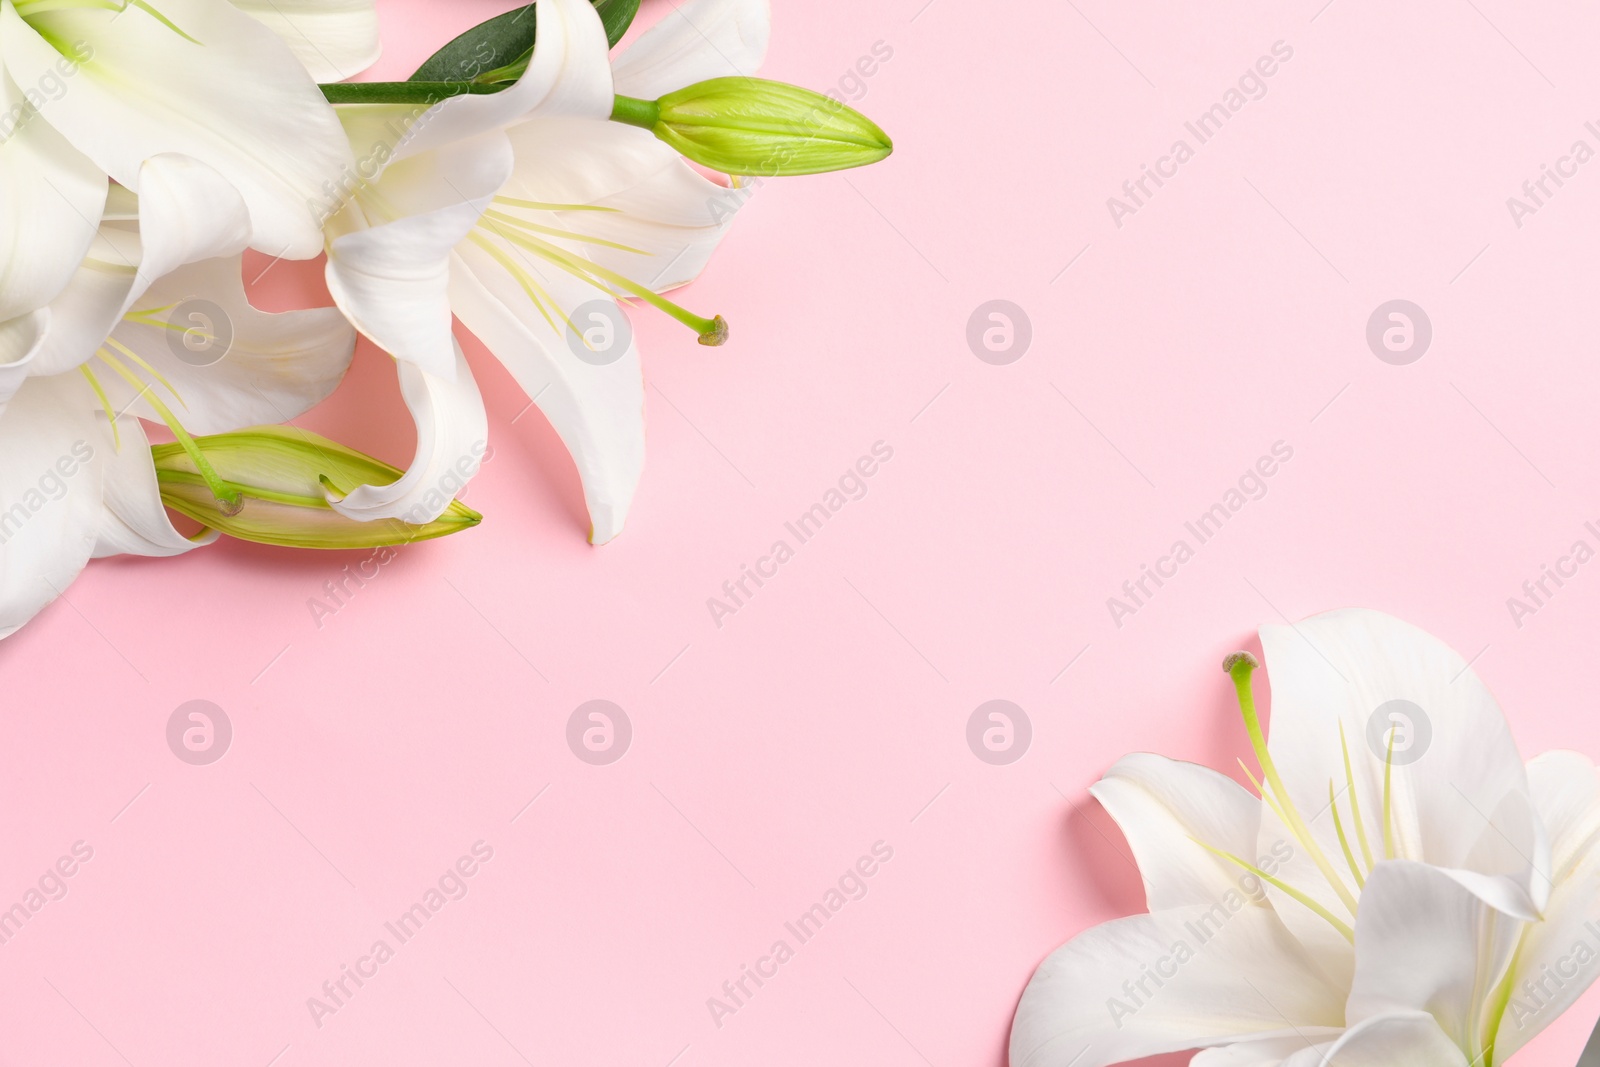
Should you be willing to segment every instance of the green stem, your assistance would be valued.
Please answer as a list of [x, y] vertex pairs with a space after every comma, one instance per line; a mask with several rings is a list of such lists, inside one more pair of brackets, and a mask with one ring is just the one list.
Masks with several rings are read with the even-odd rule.
[[490, 85], [464, 82], [378, 82], [321, 84], [320, 88], [328, 101], [335, 104], [402, 104], [411, 103], [431, 105], [451, 96], [471, 94], [487, 94], [502, 91], [506, 85]]
[[659, 120], [660, 110], [659, 102], [617, 95], [614, 100], [614, 106], [610, 118], [615, 121], [649, 130], [653, 130]]

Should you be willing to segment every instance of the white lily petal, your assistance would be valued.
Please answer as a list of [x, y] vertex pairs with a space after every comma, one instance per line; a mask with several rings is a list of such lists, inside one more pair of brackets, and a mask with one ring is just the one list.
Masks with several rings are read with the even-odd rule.
[[246, 204], [238, 189], [213, 167], [187, 156], [168, 154], [151, 157], [141, 165], [138, 190], [139, 233], [142, 255], [139, 265], [140, 281], [130, 299], [165, 275], [188, 263], [239, 255], [250, 243], [250, 218]]
[[136, 231], [123, 223], [105, 222], [84, 260], [65, 290], [48, 307], [48, 324], [40, 339], [39, 349], [30, 372], [44, 377], [72, 370], [90, 358], [119, 320], [135, 288], [145, 284], [136, 267], [142, 255]]
[[642, 99], [654, 99], [697, 82], [727, 76], [754, 76], [765, 61], [771, 26], [769, 0], [690, 0], [675, 7], [622, 52], [613, 65], [617, 93]]
[[[1149, 911], [1196, 904], [1211, 905], [1240, 890], [1242, 876], [1248, 877], [1240, 867], [1217, 855], [1212, 848], [1255, 864], [1261, 805], [1258, 799], [1228, 778], [1206, 767], [1140, 752], [1120, 759], [1090, 791], [1119, 825], [1133, 851], [1143, 878]], [[1246, 895], [1254, 896], [1259, 890], [1246, 884]]]
[[137, 221], [104, 221], [87, 256], [65, 291], [51, 305], [50, 327], [43, 339], [32, 373], [50, 375], [68, 372], [92, 357], [137, 301], [140, 307], [153, 306], [140, 298], [152, 284], [189, 263], [221, 257], [236, 257], [249, 243], [249, 219], [239, 193], [213, 169], [185, 156], [165, 155], [146, 160], [141, 167], [143, 193], [137, 199]]
[[[1487, 813], [1479, 837], [1460, 868], [1444, 868], [1449, 876], [1493, 908], [1528, 921], [1538, 920], [1552, 886], [1550, 842], [1544, 824], [1539, 818], [1530, 794], [1514, 791], [1507, 794], [1492, 812]], [[1523, 834], [1528, 826], [1532, 829], [1531, 847]], [[1511, 876], [1482, 873], [1488, 871], [1512, 871]]]
[[102, 471], [111, 443], [107, 427], [96, 424], [88, 409], [81, 383], [61, 377], [31, 379], [19, 389], [0, 418], [0, 549], [0, 637], [9, 636], [66, 589], [86, 564], [95, 546], [102, 515]]
[[336, 195], [325, 206], [325, 214], [331, 218], [346, 203], [379, 180], [400, 146], [420, 119], [429, 109], [419, 104], [342, 104], [337, 109], [337, 116], [357, 163], [355, 170], [341, 186], [335, 190]]
[[305, 259], [321, 252], [321, 230], [311, 205], [354, 166], [333, 110], [299, 62], [274, 33], [230, 4], [208, 0], [160, 0], [159, 11], [178, 31], [139, 7], [116, 12], [93, 6], [67, 6], [22, 18], [11, 0], [0, 0], [0, 58], [20, 85], [55, 76], [63, 57], [52, 41], [88, 48], [93, 58], [76, 67], [67, 92], [49, 105], [48, 121], [76, 147], [118, 181], [142, 193], [142, 163], [165, 152], [187, 155], [214, 168], [243, 195], [253, 225], [252, 246], [270, 254]]
[[542, 285], [558, 308], [550, 314], [562, 330], [553, 329], [502, 263], [470, 243], [459, 248], [451, 282], [452, 304], [461, 322], [495, 354], [558, 432], [578, 469], [591, 522], [590, 542], [602, 545], [621, 532], [644, 466], [644, 385], [638, 350], [630, 336], [625, 350], [601, 366], [581, 359], [569, 347], [563, 318], [585, 302], [608, 299], [599, 290], [529, 257], [519, 264]]
[[[55, 298], [71, 279], [94, 237], [109, 188], [105, 173], [52, 128], [8, 74], [0, 71], [0, 133], [0, 256], [0, 321], [30, 313]], [[56, 88], [64, 84], [58, 76], [48, 84]], [[46, 110], [52, 101], [43, 96]]]
[[397, 363], [402, 393], [416, 423], [417, 443], [415, 455], [405, 474], [393, 484], [380, 486], [335, 487], [349, 492], [340, 499], [330, 492], [328, 499], [336, 512], [358, 520], [397, 518], [417, 526], [437, 518], [477, 471], [487, 447], [487, 419], [482, 397], [458, 344], [454, 349], [456, 364], [453, 379], [444, 379], [406, 362]]
[[0, 323], [0, 409], [32, 373], [39, 349], [50, 330], [54, 317], [48, 307]]
[[137, 418], [129, 416], [119, 420], [120, 446], [104, 446], [100, 451], [103, 463], [104, 505], [93, 556], [97, 558], [123, 553], [147, 556], [170, 556], [182, 554], [215, 541], [219, 535], [216, 531], [207, 531], [192, 540], [179, 533], [173, 526], [162, 503], [146, 436]]
[[1283, 1067], [1428, 1067], [1469, 1067], [1468, 1058], [1451, 1041], [1428, 1014], [1420, 1012], [1406, 1012], [1370, 1019], [1351, 1027], [1339, 1040], [1329, 1045], [1307, 1048], [1284, 1061]]
[[1313, 1039], [1332, 1037], [1343, 1023], [1343, 993], [1325, 984], [1308, 964], [1301, 949], [1270, 910], [1244, 905], [1235, 911], [1196, 905], [1121, 919], [1088, 930], [1044, 960], [1023, 994], [1013, 1025], [1010, 1043], [1010, 1067], [1098, 1067], [1169, 1052], [1300, 1034]]
[[[541, 203], [580, 205], [601, 210], [531, 212], [517, 208], [514, 213], [523, 217], [542, 216], [541, 223], [595, 240], [559, 242], [609, 269], [661, 293], [698, 277], [749, 193], [714, 183], [687, 165], [677, 153], [645, 131], [615, 123], [599, 124], [582, 119], [533, 119], [509, 131], [518, 159], [524, 161], [503, 190], [506, 196]], [[608, 247], [597, 240], [623, 245], [623, 249]]]
[[1529, 762], [1527, 766], [1534, 805], [1551, 838], [1552, 858], [1552, 881], [1558, 884], [1571, 875], [1578, 865], [1600, 846], [1600, 773], [1588, 757], [1575, 752], [1553, 751], [1542, 754]]
[[1290, 1056], [1309, 1051], [1326, 1051], [1332, 1049], [1332, 1041], [1317, 1043], [1297, 1034], [1292, 1036], [1262, 1040], [1250, 1040], [1223, 1047], [1205, 1050], [1195, 1054], [1188, 1067], [1283, 1067]]
[[1515, 1054], [1575, 1003], [1600, 975], [1600, 855], [1590, 850], [1554, 889], [1546, 905], [1544, 921], [1528, 926], [1511, 975], [1510, 998], [1499, 1024], [1495, 1045], [1496, 1065]]
[[280, 37], [317, 82], [337, 82], [350, 78], [371, 66], [381, 55], [378, 17], [374, 0], [232, 0], [234, 5], [260, 21]]
[[[1512, 877], [1510, 882], [1465, 878], [1480, 891], [1519, 892], [1520, 901], [1497, 899], [1497, 906], [1536, 912], [1536, 866], [1541, 860], [1541, 834], [1529, 803], [1526, 773], [1498, 704], [1460, 655], [1422, 630], [1376, 611], [1335, 611], [1289, 626], [1264, 626], [1261, 635], [1272, 696], [1270, 750], [1295, 806], [1310, 825], [1319, 848], [1352, 887], [1328, 803], [1329, 783], [1341, 795], [1340, 814], [1353, 850], [1357, 844], [1340, 742], [1341, 727], [1348, 743], [1357, 796], [1370, 846], [1381, 857], [1384, 839], [1383, 796], [1388, 731], [1397, 728], [1392, 790], [1392, 824], [1396, 855], [1447, 868], [1474, 869], [1480, 875]], [[1285, 880], [1336, 911], [1344, 907], [1306, 854], [1286, 866]], [[1311, 927], [1303, 914], [1284, 913], [1297, 932]], [[1265, 816], [1263, 834], [1284, 832], [1276, 820]], [[1502, 840], [1497, 849], [1483, 843], [1492, 837]]]
[[1353, 1024], [1398, 1012], [1420, 1011], [1429, 1013], [1456, 1047], [1476, 1056], [1482, 1049], [1493, 1020], [1485, 1018], [1485, 1005], [1510, 964], [1524, 924], [1491, 908], [1443, 871], [1411, 860], [1380, 862], [1367, 880], [1356, 928], [1356, 970], [1346, 1009], [1347, 1020]]
[[[186, 429], [195, 434], [219, 433], [296, 418], [335, 390], [349, 364], [355, 346], [355, 331], [335, 308], [323, 308], [277, 313], [262, 312], [249, 303], [242, 282], [240, 257], [195, 263], [165, 276], [142, 297], [131, 314], [114, 330], [108, 349], [175, 413]], [[91, 365], [114, 409], [160, 422], [160, 415], [127, 380], [97, 363]], [[150, 366], [146, 371], [117, 347], [130, 349]]]
[[406, 157], [486, 133], [504, 129], [536, 112], [545, 116], [574, 116], [607, 120], [614, 104], [609, 48], [603, 23], [589, 0], [538, 0], [536, 7], [538, 33], [534, 53], [525, 74], [513, 85], [498, 93], [455, 96], [440, 102], [417, 120], [410, 135], [399, 148], [397, 157]]
[[371, 198], [392, 214], [393, 220], [345, 233], [330, 242], [326, 277], [333, 299], [361, 332], [395, 357], [449, 379], [456, 367], [448, 291], [451, 252], [471, 231], [509, 175], [514, 161], [509, 143], [503, 135], [490, 134], [445, 150], [408, 158], [387, 168]]
[[[1316, 966], [1329, 983], [1340, 988], [1348, 988], [1354, 972], [1355, 962], [1354, 948], [1344, 935], [1324, 918], [1277, 887], [1269, 884], [1265, 892], [1284, 923], [1308, 950]], [[1353, 925], [1353, 916], [1329, 885], [1311, 854], [1291, 828], [1282, 821], [1276, 812], [1263, 806], [1258, 848], [1265, 853], [1281, 842], [1290, 842], [1292, 846], [1274, 873], [1277, 878], [1313, 900], [1347, 926]], [[1337, 843], [1324, 841], [1324, 830], [1332, 826], [1331, 808], [1319, 818], [1314, 809], [1304, 817], [1311, 820], [1312, 835], [1342, 878], [1354, 884]], [[1341, 813], [1348, 823], [1348, 809], [1341, 805]]]

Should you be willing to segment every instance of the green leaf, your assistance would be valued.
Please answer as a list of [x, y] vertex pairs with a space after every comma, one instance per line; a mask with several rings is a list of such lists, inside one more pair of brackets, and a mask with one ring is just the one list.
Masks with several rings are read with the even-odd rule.
[[613, 49], [626, 33], [636, 15], [640, 5], [640, 0], [592, 0], [604, 23], [609, 44]]
[[473, 81], [487, 73], [511, 64], [531, 53], [535, 37], [535, 5], [529, 4], [486, 21], [462, 33], [430, 57], [408, 80], [432, 82]]
[[[424, 82], [448, 82], [475, 81], [489, 84], [515, 80], [525, 70], [536, 40], [536, 15], [534, 5], [530, 4], [487, 20], [458, 36], [429, 58], [408, 80]], [[640, 0], [591, 0], [602, 19], [610, 46], [614, 47], [628, 30], [638, 11]]]

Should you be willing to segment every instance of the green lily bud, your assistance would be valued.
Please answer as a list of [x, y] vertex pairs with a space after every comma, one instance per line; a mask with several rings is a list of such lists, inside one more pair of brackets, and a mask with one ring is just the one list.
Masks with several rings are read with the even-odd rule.
[[483, 516], [459, 502], [452, 502], [438, 519], [417, 526], [394, 518], [360, 521], [341, 515], [328, 504], [326, 491], [342, 496], [361, 484], [389, 484], [401, 478], [403, 471], [316, 434], [295, 427], [267, 426], [195, 438], [190, 443], [203, 455], [205, 471], [182, 441], [150, 447], [162, 500], [171, 509], [208, 527], [243, 540], [288, 547], [342, 549], [396, 545], [443, 536], [476, 526]]
[[750, 176], [802, 175], [847, 169], [872, 164], [890, 155], [894, 146], [886, 133], [865, 116], [831, 97], [785, 83], [752, 78], [723, 77], [697, 83], [650, 101], [617, 95], [611, 119], [650, 130], [690, 160], [728, 174]]

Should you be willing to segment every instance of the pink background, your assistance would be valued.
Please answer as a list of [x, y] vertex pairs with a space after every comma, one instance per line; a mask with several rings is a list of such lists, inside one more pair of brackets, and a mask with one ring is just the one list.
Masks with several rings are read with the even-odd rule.
[[[734, 343], [713, 352], [658, 315], [633, 316], [647, 359], [650, 464], [627, 532], [604, 550], [588, 547], [575, 474], [553, 434], [478, 345], [468, 347], [490, 405], [494, 455], [465, 498], [487, 518], [470, 534], [406, 549], [319, 628], [307, 602], [365, 554], [296, 554], [230, 542], [176, 561], [102, 561], [0, 652], [8, 698], [0, 776], [0, 901], [9, 904], [80, 839], [95, 855], [0, 953], [3, 1064], [273, 1064], [1001, 1065], [1015, 999], [1042, 955], [1087, 925], [1143, 908], [1124, 843], [1084, 790], [1122, 752], [1147, 748], [1225, 768], [1247, 750], [1218, 662], [1261, 623], [1354, 604], [1396, 612], [1451, 641], [1499, 695], [1526, 755], [1561, 746], [1600, 754], [1599, 563], [1517, 627], [1505, 603], [1600, 518], [1594, 321], [1600, 161], [1587, 165], [1518, 229], [1505, 202], [1600, 118], [1599, 13], [1590, 6], [1484, 0], [1244, 2], [1209, 11], [1178, 3], [782, 2], [767, 75], [849, 94], [896, 137], [897, 155], [875, 169], [766, 184], [686, 303], [730, 318]], [[1294, 450], [1268, 488], [1119, 629], [1105, 603], [1280, 439]], [[1105, 203], [1281, 39], [1294, 51], [1254, 100], [1119, 229]], [[494, 859], [320, 1029], [305, 1004], [480, 839]], [[719, 1029], [705, 1006], [880, 839], [894, 850], [868, 887]], [[879, 440], [894, 449], [867, 487], [719, 629], [706, 604]], [[412, 435], [383, 357], [364, 346], [344, 389], [304, 422], [400, 463]], [[385, 0], [383, 76], [402, 77], [447, 37], [510, 3]], [[1033, 721], [1032, 749], [1009, 767], [980, 763], [964, 741], [968, 715], [994, 697], [1016, 701]], [[1435, 328], [1431, 349], [1408, 367], [1379, 362], [1363, 337], [1372, 309], [1395, 297], [1418, 302]], [[568, 714], [596, 697], [624, 707], [635, 735], [620, 763], [587, 766], [565, 744]], [[236, 734], [220, 763], [190, 767], [166, 748], [167, 718], [193, 698], [224, 707]], [[1012, 300], [1032, 318], [1032, 346], [1010, 366], [980, 362], [964, 338], [975, 307]], [[1600, 1005], [1592, 994], [1517, 1062], [1572, 1064]], [[314, 265], [278, 265], [257, 287], [264, 306], [327, 301]], [[850, 72], [881, 41], [894, 55], [858, 85]]]

